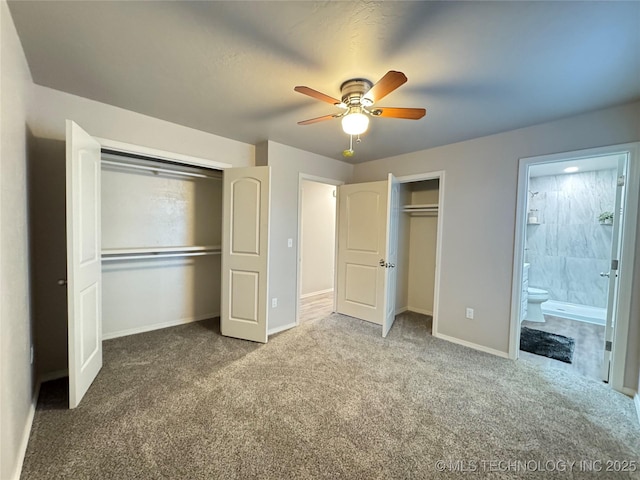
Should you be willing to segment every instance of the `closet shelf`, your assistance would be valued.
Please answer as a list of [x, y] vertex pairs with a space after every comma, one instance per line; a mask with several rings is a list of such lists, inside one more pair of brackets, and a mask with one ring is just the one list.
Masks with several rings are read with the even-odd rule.
[[429, 213], [438, 214], [438, 204], [407, 204], [402, 207], [402, 212], [414, 214], [412, 213]]
[[221, 247], [218, 245], [211, 245], [207, 246], [175, 247], [150, 247], [136, 248], [114, 249], [102, 249], [102, 261], [110, 261], [133, 260], [159, 258], [190, 257], [191, 256], [217, 255], [221, 254]]

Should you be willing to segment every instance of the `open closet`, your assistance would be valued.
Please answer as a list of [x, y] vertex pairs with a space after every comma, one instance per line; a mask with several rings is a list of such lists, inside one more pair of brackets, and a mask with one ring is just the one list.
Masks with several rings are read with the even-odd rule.
[[433, 316], [437, 237], [439, 190], [439, 178], [426, 180], [409, 182], [400, 184], [400, 209], [398, 233], [398, 267], [396, 286], [396, 313], [409, 311]]
[[396, 178], [391, 172], [386, 180], [343, 185], [338, 188], [338, 239], [336, 287], [336, 312], [371, 322], [382, 326], [382, 336], [386, 337], [392, 327], [396, 314], [409, 310], [420, 314], [433, 315], [433, 331], [437, 332], [437, 263], [439, 244], [438, 226], [441, 219], [439, 212], [444, 191], [444, 172], [434, 172], [429, 174]]
[[107, 339], [219, 316], [221, 284], [222, 177], [221, 171], [194, 167], [102, 150], [101, 173], [102, 305], [103, 311], [102, 338]]
[[58, 282], [67, 285], [69, 396], [70, 409], [77, 406], [102, 367], [102, 340], [220, 315], [221, 334], [227, 336], [267, 343], [268, 236], [270, 209], [270, 166], [233, 168], [226, 164], [93, 137], [72, 121], [68, 120], [66, 140], [66, 186], [67, 278]]

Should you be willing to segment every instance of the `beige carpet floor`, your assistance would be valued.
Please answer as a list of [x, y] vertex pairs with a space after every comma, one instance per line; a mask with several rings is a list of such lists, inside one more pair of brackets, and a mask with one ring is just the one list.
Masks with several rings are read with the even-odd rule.
[[[66, 410], [66, 383], [59, 381], [43, 385], [22, 474], [22, 479], [265, 479], [316, 478], [369, 479], [459, 477], [455, 469], [466, 469], [468, 478], [638, 478], [638, 473], [606, 473], [607, 461], [640, 462], [640, 429], [632, 400], [591, 379], [566, 372], [499, 358], [430, 337], [422, 316], [406, 315], [397, 322], [387, 339], [381, 338], [379, 326], [335, 314], [273, 336], [266, 346], [220, 336], [217, 321], [206, 321], [104, 342], [105, 366], [77, 410]], [[586, 473], [584, 464], [601, 468], [599, 473]]]

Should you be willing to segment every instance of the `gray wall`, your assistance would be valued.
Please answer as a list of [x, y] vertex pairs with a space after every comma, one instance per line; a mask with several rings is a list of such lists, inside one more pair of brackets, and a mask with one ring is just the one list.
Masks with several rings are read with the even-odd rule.
[[613, 169], [559, 175], [534, 177], [530, 178], [529, 190], [538, 194], [529, 197], [528, 208], [538, 210], [540, 225], [527, 225], [525, 260], [531, 264], [529, 272], [529, 286], [547, 289], [552, 300], [605, 308], [607, 304], [608, 282], [606, 278], [600, 277], [599, 272], [608, 271], [611, 249], [612, 226], [600, 225], [598, 217], [601, 212], [614, 210], [617, 171]]
[[[384, 179], [389, 171], [398, 176], [442, 170], [446, 172], [443, 210], [442, 267], [439, 310], [439, 327], [440, 333], [502, 352], [508, 352], [509, 339], [513, 251], [514, 245], [518, 158], [631, 142], [640, 141], [640, 102], [625, 105], [508, 132], [385, 159], [355, 165], [354, 181], [370, 181]], [[634, 302], [625, 375], [625, 386], [636, 389], [638, 377], [638, 349], [640, 314], [640, 302]], [[466, 306], [475, 308], [475, 320], [464, 319]], [[640, 286], [640, 270], [636, 269], [634, 283]]]
[[[271, 166], [271, 204], [269, 258], [269, 298], [278, 297], [278, 307], [269, 309], [268, 324], [271, 330], [295, 325], [295, 312], [298, 296], [296, 283], [297, 271], [297, 262], [298, 210], [299, 178], [301, 173], [341, 181], [348, 181], [352, 174], [353, 166], [344, 162], [332, 159], [274, 142], [270, 141], [256, 146], [256, 164]], [[287, 248], [287, 241], [290, 237], [293, 241], [293, 248]]]
[[0, 311], [0, 479], [17, 478], [22, 452], [29, 434], [28, 423], [33, 394], [33, 371], [30, 362], [30, 348], [32, 340], [30, 314], [29, 259], [29, 236], [27, 220], [27, 162], [29, 145], [26, 125], [29, 102], [29, 89], [32, 81], [25, 58], [6, 3], [0, 3], [1, 38], [0, 45], [2, 97], [0, 105], [0, 215], [2, 227], [0, 233], [0, 290], [2, 294]]

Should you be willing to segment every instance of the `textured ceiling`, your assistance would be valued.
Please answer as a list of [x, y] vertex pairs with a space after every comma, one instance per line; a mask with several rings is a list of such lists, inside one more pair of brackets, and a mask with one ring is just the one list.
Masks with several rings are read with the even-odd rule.
[[338, 159], [349, 143], [337, 120], [299, 127], [297, 121], [336, 112], [336, 108], [292, 91], [295, 85], [305, 85], [338, 98], [340, 83], [354, 76], [375, 81], [390, 69], [405, 72], [409, 82], [379, 102], [382, 106], [427, 108], [427, 117], [417, 121], [375, 118], [351, 162], [376, 159], [487, 135], [640, 99], [640, 2], [188, 2], [16, 1], [9, 4], [35, 83], [252, 144], [268, 139]]

